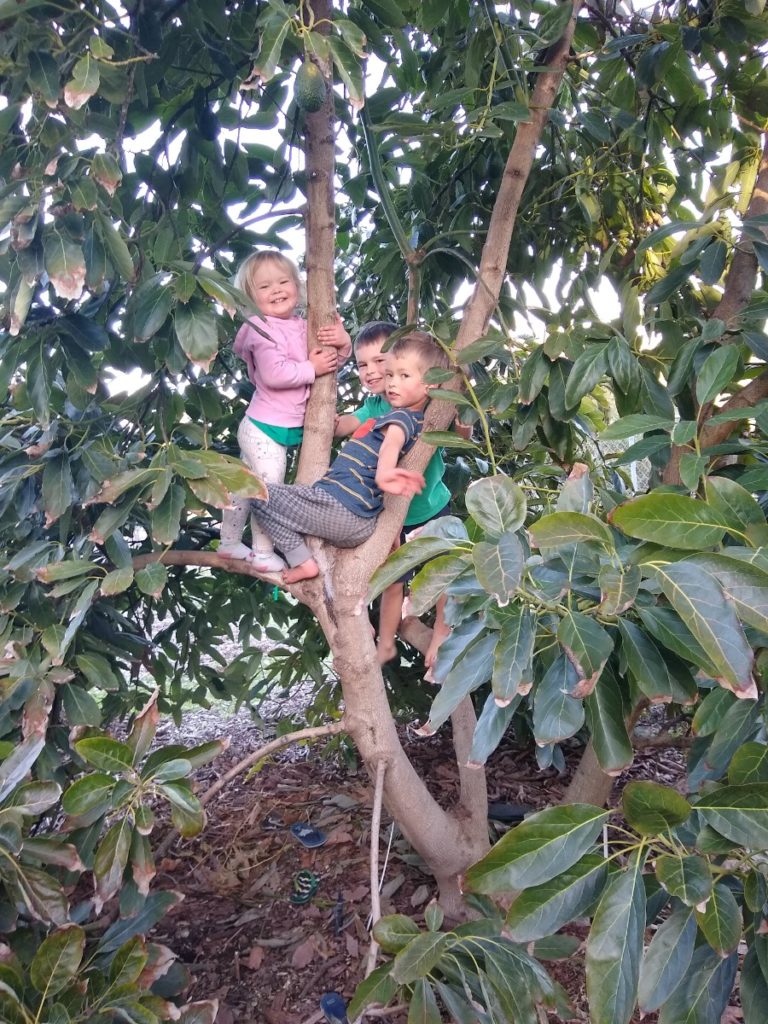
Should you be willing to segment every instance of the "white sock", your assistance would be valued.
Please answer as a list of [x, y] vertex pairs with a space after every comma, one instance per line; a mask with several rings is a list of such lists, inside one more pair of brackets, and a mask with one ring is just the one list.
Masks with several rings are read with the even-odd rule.
[[285, 562], [273, 551], [259, 551], [253, 550], [250, 554], [248, 560], [253, 567], [258, 571], [263, 572], [279, 572], [286, 568]]
[[218, 553], [223, 556], [228, 558], [244, 560], [250, 558], [252, 554], [251, 549], [244, 544], [239, 542], [220, 543], [218, 549]]

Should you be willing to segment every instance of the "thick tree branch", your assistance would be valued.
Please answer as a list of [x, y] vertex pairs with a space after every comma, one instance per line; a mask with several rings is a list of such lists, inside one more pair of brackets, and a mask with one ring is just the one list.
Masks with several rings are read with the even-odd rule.
[[[738, 318], [750, 301], [756, 283], [758, 265], [752, 242], [743, 235], [736, 247], [726, 279], [722, 296], [711, 317], [722, 320], [731, 331], [736, 327]], [[701, 446], [706, 447], [724, 442], [736, 430], [737, 421], [708, 426], [706, 420], [718, 412], [739, 408], [747, 408], [768, 394], [763, 374], [730, 398], [720, 410], [713, 406], [707, 411], [701, 436]], [[745, 219], [768, 213], [768, 134], [766, 134], [762, 158], [746, 214]], [[668, 463], [663, 474], [663, 484], [680, 484], [680, 459], [685, 452], [691, 450], [689, 446], [673, 446]], [[722, 343], [728, 343], [729, 337], [727, 333], [720, 338]]]
[[[537, 145], [562, 81], [581, 3], [577, 0], [569, 23], [559, 41], [550, 48], [545, 69], [536, 74], [536, 83], [530, 102], [530, 121], [519, 124], [507, 161], [490, 220], [474, 290], [467, 304], [457, 337], [456, 348], [461, 349], [482, 337], [498, 301], [505, 275], [510, 244], [522, 196], [532, 169]], [[388, 498], [373, 537], [360, 549], [362, 558], [373, 568], [382, 562], [401, 527], [407, 507], [407, 500]], [[455, 407], [446, 402], [431, 403], [426, 416], [425, 430], [442, 430], [447, 428], [455, 416]], [[407, 468], [423, 471], [435, 449], [420, 439], [402, 463]]]
[[[736, 246], [733, 258], [727, 275], [722, 297], [712, 315], [725, 322], [727, 327], [732, 328], [736, 319], [741, 313], [750, 300], [756, 284], [758, 265], [753, 246], [750, 240], [742, 237]], [[765, 137], [763, 153], [745, 219], [768, 213], [768, 133]]]
[[132, 566], [135, 572], [154, 562], [159, 562], [167, 566], [192, 567], [201, 567], [217, 569], [236, 574], [244, 575], [278, 586], [310, 607], [315, 608], [318, 586], [314, 580], [296, 584], [284, 584], [279, 573], [258, 573], [247, 560], [225, 558], [215, 552], [179, 550], [153, 551], [152, 552], [135, 556], [132, 560]]
[[[745, 420], [756, 403], [768, 397], [768, 371], [764, 371], [738, 392], [730, 397], [721, 408], [713, 408], [713, 413], [731, 412], [740, 409], [745, 409]], [[726, 422], [711, 424], [705, 424], [700, 436], [702, 448], [717, 445], [726, 440], [733, 432], [739, 421]]]
[[482, 253], [478, 278], [472, 295], [467, 305], [457, 338], [457, 348], [461, 349], [483, 336], [500, 294], [506, 270], [507, 259], [521, 199], [533, 165], [537, 145], [562, 81], [581, 3], [577, 1], [574, 5], [571, 19], [562, 36], [549, 50], [546, 68], [536, 75], [536, 83], [530, 102], [530, 121], [519, 124], [507, 161], [490, 220], [488, 232]]
[[[319, 112], [305, 114], [305, 145], [307, 185], [306, 246], [308, 341], [310, 348], [315, 346], [318, 328], [333, 323], [336, 314], [334, 298], [335, 215], [334, 174], [335, 164], [334, 141], [334, 96], [331, 65], [317, 61], [326, 81], [326, 98]], [[296, 482], [304, 484], [314, 483], [329, 466], [336, 401], [336, 377], [331, 373], [317, 378], [312, 386], [304, 422], [304, 441], [301, 449]], [[331, 0], [313, 0], [309, 3], [315, 19], [315, 31], [328, 35], [333, 10]]]

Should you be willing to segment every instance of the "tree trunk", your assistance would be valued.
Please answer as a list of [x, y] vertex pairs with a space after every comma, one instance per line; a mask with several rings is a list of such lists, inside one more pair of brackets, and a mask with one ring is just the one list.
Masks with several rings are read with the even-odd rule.
[[[320, 111], [304, 114], [307, 192], [306, 247], [308, 345], [315, 348], [318, 328], [333, 323], [336, 314], [334, 270], [335, 247], [334, 138], [334, 97], [331, 65], [318, 63], [326, 81], [326, 97]], [[317, 378], [312, 387], [304, 422], [304, 441], [301, 448], [297, 476], [297, 483], [309, 484], [318, 479], [328, 468], [332, 441], [336, 398], [336, 376], [331, 373]], [[331, 0], [310, 0], [317, 24], [315, 31], [328, 35], [333, 6]]]
[[[484, 772], [465, 767], [475, 723], [471, 702], [465, 702], [454, 714], [455, 743], [461, 786], [459, 804], [448, 812], [435, 801], [408, 759], [397, 736], [367, 618], [365, 597], [371, 573], [385, 558], [403, 522], [408, 502], [404, 498], [389, 499], [372, 538], [357, 549], [335, 551], [327, 547], [321, 553], [321, 577], [293, 589], [317, 616], [329, 642], [345, 700], [345, 723], [371, 776], [382, 762], [386, 765], [383, 803], [435, 875], [446, 912], [459, 917], [461, 874], [488, 850], [487, 801]], [[462, 348], [482, 336], [499, 299], [516, 213], [533, 163], [536, 146], [565, 70], [579, 3], [561, 40], [550, 51], [548, 70], [539, 72], [530, 105], [531, 121], [519, 125], [490, 222], [475, 290], [466, 308], [456, 344]], [[310, 340], [316, 327], [331, 316], [333, 289], [333, 114], [330, 94], [321, 112], [307, 117], [307, 164], [309, 211], [307, 222], [307, 255]], [[300, 483], [315, 480], [328, 465], [335, 393], [332, 376], [314, 383], [307, 413], [299, 471]], [[448, 425], [454, 411], [438, 402], [428, 415], [428, 426]], [[423, 469], [434, 449], [419, 441], [406, 464]], [[316, 17], [328, 17], [331, 10], [329, 0], [312, 0]]]
[[331, 605], [326, 605], [326, 612], [333, 612], [335, 624], [331, 626], [334, 667], [342, 683], [345, 705], [345, 725], [370, 773], [383, 761], [386, 765], [384, 804], [414, 848], [428, 864], [439, 885], [441, 904], [445, 899], [453, 907], [452, 916], [456, 916], [457, 880], [467, 867], [483, 856], [489, 847], [486, 813], [481, 800], [478, 807], [468, 806], [461, 801], [449, 810], [443, 809], [432, 796], [409, 760], [399, 740], [385, 690], [365, 607], [360, 600], [360, 588], [349, 580], [357, 576], [342, 553], [337, 557], [334, 575], [336, 588]]
[[576, 770], [563, 796], [563, 803], [587, 803], [602, 807], [608, 802], [615, 780], [604, 772], [600, 766], [591, 740], [586, 747]]

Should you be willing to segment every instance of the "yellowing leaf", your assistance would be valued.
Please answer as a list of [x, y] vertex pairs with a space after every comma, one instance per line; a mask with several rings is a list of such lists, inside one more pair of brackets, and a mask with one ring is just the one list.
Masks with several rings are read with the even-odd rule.
[[89, 98], [97, 92], [100, 80], [99, 66], [90, 53], [86, 54], [78, 60], [74, 68], [72, 80], [65, 85], [64, 96], [66, 105], [73, 109], [79, 109], [87, 102]]
[[44, 247], [44, 257], [46, 270], [58, 296], [67, 299], [80, 299], [85, 282], [86, 269], [84, 255], [80, 246], [54, 228], [45, 234]]

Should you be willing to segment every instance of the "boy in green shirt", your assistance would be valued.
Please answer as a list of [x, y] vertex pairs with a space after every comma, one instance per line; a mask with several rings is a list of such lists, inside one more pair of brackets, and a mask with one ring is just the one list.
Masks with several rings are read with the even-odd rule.
[[[338, 418], [335, 430], [336, 436], [347, 436], [352, 434], [368, 421], [376, 419], [390, 412], [392, 407], [385, 397], [387, 353], [381, 351], [385, 341], [397, 328], [395, 324], [384, 321], [376, 321], [365, 325], [359, 332], [354, 343], [354, 353], [362, 385], [372, 394], [359, 408]], [[449, 514], [450, 492], [443, 481], [445, 466], [441, 451], [437, 448], [424, 471], [425, 488], [411, 499], [398, 545], [406, 542], [407, 535], [431, 520]], [[377, 648], [379, 663], [384, 664], [396, 655], [395, 638], [401, 619], [405, 587], [415, 573], [410, 572], [384, 590], [381, 599]], [[432, 640], [425, 656], [425, 668], [431, 669], [442, 641], [450, 632], [444, 621], [445, 596], [441, 596], [436, 605], [436, 618]], [[472, 429], [458, 425], [468, 436]]]

